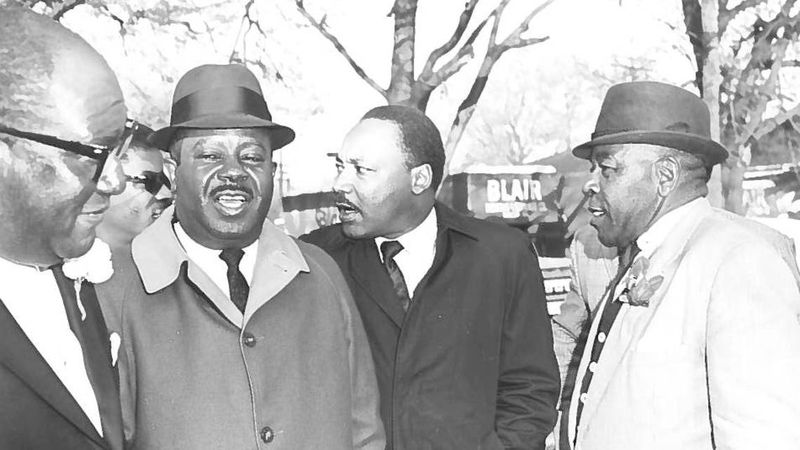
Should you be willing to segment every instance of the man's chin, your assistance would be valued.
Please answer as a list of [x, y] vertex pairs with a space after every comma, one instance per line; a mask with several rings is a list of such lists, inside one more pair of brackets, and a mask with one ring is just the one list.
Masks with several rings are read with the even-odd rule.
[[365, 229], [357, 222], [350, 221], [348, 222], [342, 222], [342, 231], [345, 236], [352, 239], [362, 239], [368, 237]]
[[614, 240], [605, 229], [606, 228], [595, 223], [591, 223], [591, 226], [597, 230], [597, 237], [599, 242], [603, 245], [612, 248], [617, 246]]
[[210, 227], [208, 231], [214, 238], [223, 242], [228, 242], [247, 241], [253, 239], [257, 239], [261, 232], [263, 226], [263, 222], [245, 221], [237, 221], [215, 220], [210, 223]]
[[91, 248], [96, 237], [94, 229], [80, 235], [76, 237], [74, 234], [68, 238], [58, 239], [53, 241], [53, 248], [56, 255], [62, 259], [72, 259], [77, 258], [87, 253]]

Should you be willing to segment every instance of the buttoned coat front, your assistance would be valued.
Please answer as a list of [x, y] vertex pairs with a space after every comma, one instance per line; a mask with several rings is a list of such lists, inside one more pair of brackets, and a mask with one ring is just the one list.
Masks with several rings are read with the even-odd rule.
[[559, 380], [546, 308], [542, 277], [536, 258], [526, 237], [506, 226], [462, 216], [442, 205], [436, 205], [438, 236], [433, 264], [415, 290], [409, 310], [405, 315], [388, 274], [382, 265], [374, 239], [353, 240], [343, 236], [340, 225], [319, 230], [303, 238], [326, 249], [343, 269], [363, 319], [373, 352], [381, 395], [381, 408], [390, 450], [473, 449], [543, 449], [545, 438], [554, 428]]
[[200, 268], [187, 258], [171, 226], [172, 215], [170, 210], [134, 241], [128, 267], [123, 263], [116, 271], [114, 281], [98, 292], [111, 328], [121, 334], [120, 367], [123, 413], [127, 439], [132, 449], [384, 449], [385, 442], [378, 411], [378, 395], [372, 360], [361, 321], [345, 282], [336, 264], [319, 248], [293, 240], [266, 221], [258, 245], [258, 255], [244, 316]]
[[[577, 450], [638, 449], [658, 450], [759, 449], [796, 449], [800, 443], [800, 395], [796, 381], [800, 368], [800, 296], [792, 267], [782, 258], [776, 247], [743, 223], [711, 208], [704, 198], [687, 205], [686, 218], [670, 230], [666, 240], [652, 252], [646, 276], [665, 278], [646, 306], [623, 305], [609, 334], [599, 341], [606, 342], [585, 397], [576, 389], [571, 400], [569, 424], [575, 424], [578, 403], [585, 403], [577, 429], [570, 426], [570, 439]], [[575, 385], [579, 387], [590, 363], [591, 343], [598, 340], [598, 319], [592, 324]], [[603, 302], [596, 316], [602, 315]]]

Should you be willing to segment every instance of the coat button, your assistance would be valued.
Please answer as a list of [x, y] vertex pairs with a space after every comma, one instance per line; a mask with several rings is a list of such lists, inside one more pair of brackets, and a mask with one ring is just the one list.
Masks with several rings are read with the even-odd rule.
[[269, 427], [268, 426], [263, 428], [260, 432], [260, 436], [263, 442], [268, 443], [269, 443], [273, 440], [275, 435], [274, 434], [273, 430]]
[[242, 337], [244, 345], [248, 346], [249, 347], [254, 347], [256, 344], [256, 339], [251, 333], [247, 332], [245, 332]]

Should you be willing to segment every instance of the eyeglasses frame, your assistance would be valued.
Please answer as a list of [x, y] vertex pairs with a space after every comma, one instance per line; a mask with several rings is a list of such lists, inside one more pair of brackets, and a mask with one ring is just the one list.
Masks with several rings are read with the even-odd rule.
[[55, 136], [24, 131], [13, 128], [0, 123], [0, 133], [36, 142], [95, 160], [97, 163], [97, 168], [95, 173], [92, 178], [92, 182], [97, 183], [102, 175], [106, 163], [109, 157], [119, 158], [127, 151], [132, 141], [134, 133], [139, 128], [139, 123], [132, 119], [126, 119], [125, 126], [119, 142], [115, 147], [104, 146], [61, 139]]

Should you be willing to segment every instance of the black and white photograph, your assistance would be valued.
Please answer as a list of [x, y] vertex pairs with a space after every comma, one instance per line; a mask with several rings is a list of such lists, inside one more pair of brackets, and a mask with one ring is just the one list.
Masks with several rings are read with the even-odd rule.
[[0, 0], [0, 450], [800, 450], [800, 36], [800, 2], [786, 0]]

